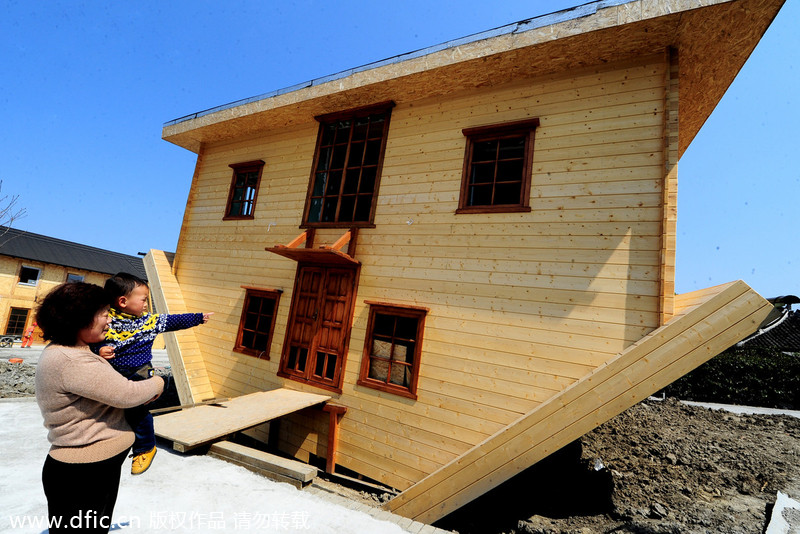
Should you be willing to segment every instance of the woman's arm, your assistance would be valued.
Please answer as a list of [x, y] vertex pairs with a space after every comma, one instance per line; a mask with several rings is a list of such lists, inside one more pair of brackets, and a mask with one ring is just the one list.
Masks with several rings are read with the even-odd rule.
[[141, 405], [155, 399], [163, 392], [164, 382], [162, 378], [157, 376], [143, 381], [132, 381], [125, 378], [111, 367], [107, 361], [87, 351], [86, 353], [70, 359], [69, 364], [65, 366], [62, 376], [62, 382], [65, 389], [70, 392], [118, 408], [128, 408]]

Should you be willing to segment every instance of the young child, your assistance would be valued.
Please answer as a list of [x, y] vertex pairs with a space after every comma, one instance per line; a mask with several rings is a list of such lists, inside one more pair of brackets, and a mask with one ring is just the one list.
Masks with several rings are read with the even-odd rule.
[[[147, 314], [149, 288], [146, 281], [132, 274], [121, 272], [107, 280], [104, 288], [110, 304], [109, 316], [112, 320], [104, 343], [92, 347], [94, 352], [107, 359], [116, 370], [131, 381], [144, 380], [153, 376], [152, 348], [155, 337], [160, 333], [190, 328], [207, 322], [213, 313], [173, 314]], [[156, 453], [153, 419], [146, 405], [124, 410], [126, 419], [135, 433], [135, 440], [133, 444], [131, 474], [139, 475], [148, 469]]]

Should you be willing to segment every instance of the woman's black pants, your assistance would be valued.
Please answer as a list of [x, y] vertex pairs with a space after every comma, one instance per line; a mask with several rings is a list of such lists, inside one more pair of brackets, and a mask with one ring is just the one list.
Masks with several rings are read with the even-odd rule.
[[91, 533], [108, 532], [119, 488], [122, 464], [127, 454], [127, 450], [104, 461], [89, 463], [67, 463], [56, 460], [48, 455], [44, 464], [42, 474], [43, 487], [47, 500], [51, 534], [63, 532], [82, 532]]

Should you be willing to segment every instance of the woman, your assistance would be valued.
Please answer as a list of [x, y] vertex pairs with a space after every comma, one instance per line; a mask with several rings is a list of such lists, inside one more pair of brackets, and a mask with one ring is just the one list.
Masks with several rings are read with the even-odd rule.
[[51, 448], [44, 464], [42, 475], [52, 533], [67, 531], [108, 532], [119, 486], [121, 466], [135, 437], [124, 417], [124, 410], [156, 399], [163, 391], [163, 380], [158, 376], [142, 381], [129, 381], [116, 372], [106, 360], [90, 351], [88, 344], [103, 341], [109, 322], [107, 300], [103, 288], [89, 283], [68, 283], [57, 287], [45, 297], [37, 312], [36, 320], [45, 340], [51, 341], [40, 356], [35, 377], [37, 402], [42, 413]]

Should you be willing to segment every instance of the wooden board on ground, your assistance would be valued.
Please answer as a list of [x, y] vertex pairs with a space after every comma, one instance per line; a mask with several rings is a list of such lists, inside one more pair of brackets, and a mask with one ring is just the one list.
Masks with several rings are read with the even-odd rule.
[[175, 450], [183, 452], [219, 439], [230, 434], [256, 426], [282, 416], [330, 400], [329, 396], [303, 392], [282, 388], [274, 390], [254, 393], [234, 398], [215, 405], [201, 405], [184, 410], [154, 417], [155, 435], [173, 441]]
[[227, 441], [213, 443], [209, 451], [209, 455], [243, 467], [276, 481], [289, 483], [300, 489], [312, 482], [317, 475], [318, 469], [310, 465], [231, 442]]

